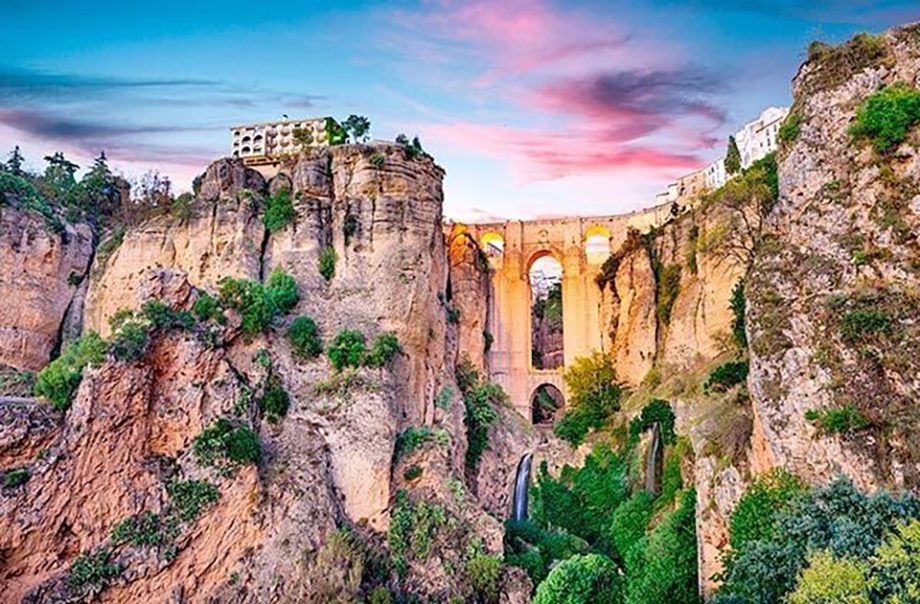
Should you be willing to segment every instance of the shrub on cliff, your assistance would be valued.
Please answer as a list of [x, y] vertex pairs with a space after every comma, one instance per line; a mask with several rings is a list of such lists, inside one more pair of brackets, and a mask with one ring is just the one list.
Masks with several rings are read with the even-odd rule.
[[299, 300], [299, 291], [295, 280], [277, 266], [270, 275], [266, 285], [250, 280], [226, 277], [220, 281], [219, 300], [222, 306], [233, 309], [241, 315], [241, 327], [244, 338], [251, 341], [256, 335], [269, 329], [278, 315], [288, 313]]
[[538, 586], [533, 604], [557, 604], [561, 602], [568, 604], [620, 604], [623, 600], [622, 580], [615, 564], [607, 557], [597, 554], [575, 555], [559, 563]]
[[331, 281], [335, 274], [335, 268], [337, 256], [333, 247], [327, 246], [321, 252], [319, 260], [319, 271], [324, 280]]
[[650, 428], [657, 422], [660, 426], [662, 441], [666, 444], [673, 444], [676, 440], [676, 435], [674, 430], [675, 416], [670, 404], [666, 401], [661, 399], [653, 399], [644, 406], [639, 416], [635, 418], [630, 422], [629, 429], [631, 438], [638, 438], [641, 433]]
[[616, 375], [611, 358], [607, 355], [599, 352], [594, 352], [592, 356], [578, 358], [565, 372], [564, 377], [570, 393], [570, 408], [554, 428], [556, 435], [576, 446], [582, 442], [590, 430], [602, 427], [610, 416], [619, 409], [622, 388], [616, 380]]
[[805, 420], [817, 423], [823, 433], [830, 434], [848, 434], [871, 426], [870, 420], [864, 415], [851, 403], [847, 403], [840, 406], [815, 410], [811, 409], [805, 412]]
[[745, 326], [745, 314], [746, 310], [745, 293], [745, 282], [743, 278], [737, 282], [733, 288], [730, 300], [730, 307], [733, 316], [732, 321], [732, 337], [735, 343], [741, 351], [747, 351], [747, 340]]
[[331, 363], [336, 371], [340, 371], [346, 367], [360, 367], [363, 363], [366, 352], [366, 341], [363, 333], [356, 330], [341, 330], [327, 347], [327, 355]]
[[704, 392], [724, 392], [736, 385], [744, 382], [747, 378], [749, 367], [748, 362], [744, 361], [730, 361], [716, 367], [709, 375], [704, 385]]
[[62, 354], [39, 372], [34, 390], [35, 394], [46, 398], [58, 410], [66, 410], [70, 405], [82, 378], [82, 373], [85, 367], [99, 365], [104, 361], [106, 352], [106, 342], [95, 332], [89, 332], [79, 339], [66, 346]]
[[290, 405], [290, 397], [278, 378], [274, 375], [260, 400], [259, 405], [260, 409], [267, 420], [271, 423], [277, 423], [280, 419], [286, 415]]
[[877, 151], [884, 154], [905, 141], [910, 129], [920, 123], [920, 90], [903, 84], [896, 84], [886, 87], [869, 97], [857, 111], [856, 120], [849, 131], [855, 139], [869, 139]]
[[267, 203], [263, 217], [263, 222], [268, 231], [273, 233], [282, 229], [290, 223], [295, 218], [295, 212], [291, 197], [291, 193], [289, 189], [285, 188], [281, 188], [273, 195], [268, 198]]
[[465, 459], [467, 469], [473, 473], [477, 469], [480, 457], [488, 446], [489, 440], [489, 428], [498, 418], [498, 413], [495, 409], [495, 405], [507, 403], [507, 394], [496, 384], [489, 382], [481, 382], [464, 392], [464, 398], [465, 410], [464, 417], [467, 439], [467, 449]]
[[364, 361], [365, 365], [369, 367], [378, 368], [386, 366], [395, 356], [402, 351], [395, 333], [387, 332], [377, 335], [374, 340], [373, 344]]
[[633, 549], [646, 535], [648, 525], [653, 515], [653, 497], [646, 491], [642, 490], [636, 492], [627, 500], [617, 507], [613, 515], [610, 530], [610, 539], [613, 543], [620, 558], [624, 560], [628, 559]]
[[501, 557], [480, 554], [474, 556], [466, 562], [464, 570], [468, 580], [479, 602], [488, 603], [498, 601], [499, 591], [499, 581], [501, 574]]
[[757, 476], [741, 497], [731, 514], [730, 523], [730, 537], [732, 549], [741, 551], [747, 543], [759, 540], [767, 540], [774, 536], [776, 525], [776, 514], [790, 505], [794, 499], [803, 492], [804, 487], [799, 479], [784, 469], [778, 468]]
[[65, 582], [71, 587], [77, 589], [91, 588], [97, 592], [108, 585], [120, 575], [124, 569], [123, 565], [111, 562], [111, 551], [103, 546], [95, 550], [80, 554], [71, 565]]
[[225, 472], [230, 471], [236, 466], [250, 463], [255, 464], [261, 459], [261, 449], [258, 436], [246, 425], [235, 426], [231, 421], [225, 418], [219, 418], [193, 440], [193, 451], [197, 460], [204, 465], [213, 466]]
[[301, 316], [294, 319], [287, 330], [286, 335], [293, 349], [295, 355], [303, 359], [310, 359], [315, 358], [321, 354], [323, 347], [317, 326], [313, 319], [307, 316]]

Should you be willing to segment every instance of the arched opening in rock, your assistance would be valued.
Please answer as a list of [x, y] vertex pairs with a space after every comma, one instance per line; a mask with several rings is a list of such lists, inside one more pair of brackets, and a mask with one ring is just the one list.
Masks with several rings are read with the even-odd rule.
[[563, 408], [564, 404], [564, 397], [561, 391], [555, 386], [551, 384], [541, 384], [534, 392], [531, 398], [531, 407], [532, 421], [534, 425], [552, 425], [555, 419], [558, 410]]
[[607, 228], [600, 226], [593, 226], [586, 231], [585, 236], [585, 252], [587, 263], [594, 265], [601, 265], [611, 254], [610, 245], [611, 234]]
[[563, 339], [563, 307], [562, 284], [562, 267], [558, 260], [548, 252], [541, 252], [533, 257], [528, 273], [531, 297], [531, 364], [533, 369], [540, 370], [556, 369], [562, 366], [564, 361]]

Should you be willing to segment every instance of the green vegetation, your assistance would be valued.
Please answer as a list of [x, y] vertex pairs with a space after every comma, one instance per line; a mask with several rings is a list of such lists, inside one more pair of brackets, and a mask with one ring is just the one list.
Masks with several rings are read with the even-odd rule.
[[910, 130], [920, 122], [920, 90], [903, 84], [895, 84], [884, 88], [867, 99], [857, 111], [856, 120], [849, 131], [854, 138], [870, 140], [878, 153], [887, 153], [905, 141]]
[[342, 123], [342, 127], [353, 142], [367, 142], [368, 136], [371, 125], [370, 120], [366, 117], [352, 114]]
[[822, 432], [829, 434], [847, 434], [872, 426], [871, 422], [850, 402], [837, 407], [827, 408], [816, 410], [807, 410], [804, 418], [819, 425]]
[[670, 264], [661, 267], [657, 275], [657, 316], [661, 324], [668, 324], [670, 319], [672, 308], [679, 292], [681, 276], [681, 265], [677, 264]]
[[501, 557], [478, 554], [469, 559], [465, 565], [465, 573], [476, 595], [479, 602], [497, 602], [499, 595], [499, 581], [501, 574]]
[[347, 246], [358, 230], [359, 224], [358, 216], [352, 213], [350, 209], [349, 209], [344, 217], [342, 229], [346, 245]]
[[28, 469], [24, 468], [15, 468], [5, 472], [3, 479], [3, 487], [12, 489], [24, 484], [29, 480], [30, 476]]
[[724, 161], [726, 171], [728, 175], [735, 175], [741, 171], [741, 155], [734, 136], [729, 136], [727, 146], [726, 155]]
[[388, 542], [392, 564], [400, 576], [404, 576], [408, 569], [408, 565], [411, 560], [423, 560], [428, 556], [435, 533], [447, 522], [447, 515], [443, 507], [423, 501], [413, 503], [404, 489], [396, 492], [396, 502], [392, 512], [388, 536]]
[[335, 370], [340, 371], [347, 367], [359, 367], [363, 364], [366, 353], [366, 341], [363, 333], [356, 330], [342, 330], [337, 334], [333, 340], [327, 347], [326, 353]]
[[747, 340], [745, 328], [745, 313], [746, 309], [745, 296], [745, 280], [742, 278], [737, 282], [732, 291], [730, 302], [730, 308], [733, 314], [732, 325], [732, 337], [735, 343], [741, 351], [747, 351]]
[[592, 356], [579, 358], [565, 372], [564, 377], [570, 393], [570, 407], [554, 428], [556, 435], [576, 446], [584, 440], [590, 430], [602, 427], [610, 416], [619, 409], [622, 388], [617, 382], [612, 360], [609, 356], [596, 351]]
[[394, 451], [394, 461], [398, 462], [399, 460], [415, 451], [420, 446], [433, 438], [433, 431], [427, 427], [414, 427], [410, 426], [398, 434], [395, 442]]
[[257, 335], [268, 330], [278, 316], [290, 312], [300, 299], [298, 287], [295, 280], [277, 266], [270, 275], [266, 285], [250, 280], [226, 277], [220, 281], [219, 301], [223, 307], [233, 309], [241, 315], [241, 327], [244, 339], [250, 341]]
[[833, 46], [816, 41], [808, 46], [808, 61], [815, 64], [808, 74], [803, 87], [809, 93], [837, 86], [869, 66], [887, 63], [887, 44], [884, 35], [874, 35], [866, 33], [859, 33], [843, 44]]
[[475, 473], [481, 456], [488, 446], [489, 442], [489, 428], [498, 418], [497, 405], [507, 404], [508, 396], [499, 385], [483, 380], [477, 371], [468, 360], [457, 365], [457, 382], [463, 396], [465, 409], [464, 417], [467, 439], [467, 449], [465, 457], [467, 472]]
[[319, 260], [319, 271], [321, 276], [327, 281], [331, 281], [335, 274], [335, 268], [337, 256], [333, 247], [327, 246], [321, 252]]
[[654, 515], [654, 497], [646, 491], [641, 490], [635, 492], [615, 509], [610, 526], [610, 537], [616, 550], [624, 560], [635, 558], [634, 550], [637, 546], [642, 547], [649, 523]]
[[420, 477], [423, 473], [422, 468], [418, 465], [413, 465], [404, 470], [403, 476], [405, 480], [410, 481], [414, 480]]
[[62, 354], [38, 373], [34, 393], [45, 398], [57, 409], [63, 411], [68, 409], [82, 379], [83, 370], [88, 366], [97, 366], [105, 360], [106, 346], [104, 341], [96, 332], [89, 332], [81, 338], [66, 346]]
[[148, 511], [138, 515], [130, 517], [116, 524], [111, 533], [111, 539], [114, 544], [129, 543], [136, 546], [158, 546], [165, 540], [165, 536], [160, 518], [156, 513]]
[[[846, 601], [887, 602], [908, 601], [887, 598], [909, 584], [900, 582], [898, 573], [912, 563], [896, 553], [904, 537], [901, 527], [904, 522], [915, 523], [920, 514], [920, 501], [908, 494], [896, 496], [884, 491], [868, 495], [861, 493], [846, 479], [840, 478], [828, 484], [804, 490], [789, 477], [782, 477], [772, 485], [754, 483], [759, 494], [744, 497], [732, 517], [730, 538], [733, 548], [727, 559], [718, 602], [836, 602], [834, 595], [860, 593], [870, 599], [851, 599]], [[837, 564], [845, 559], [872, 574], [872, 580], [862, 587], [853, 566]]]
[[630, 421], [629, 430], [630, 436], [635, 439], [643, 432], [650, 428], [657, 422], [660, 427], [662, 442], [667, 445], [676, 443], [677, 438], [674, 430], [675, 416], [670, 404], [666, 400], [652, 399], [643, 408], [639, 416]]
[[418, 136], [414, 136], [411, 142], [405, 134], [398, 134], [394, 141], [403, 148], [408, 159], [417, 159], [426, 155], [427, 155], [422, 147]]
[[369, 367], [376, 368], [382, 368], [389, 364], [395, 356], [402, 352], [396, 334], [389, 332], [385, 332], [377, 335], [370, 350], [364, 360], [364, 364]]
[[777, 140], [783, 145], [788, 145], [795, 141], [799, 136], [801, 125], [801, 116], [796, 110], [791, 111], [783, 122], [777, 134]]
[[644, 247], [649, 250], [651, 240], [654, 236], [654, 232], [643, 235], [637, 229], [630, 227], [627, 232], [626, 239], [617, 251], [611, 254], [603, 263], [595, 279], [597, 286], [602, 291], [609, 286], [613, 290], [616, 274], [618, 271], [620, 263], [630, 254]]
[[724, 392], [733, 387], [746, 381], [749, 369], [749, 365], [747, 361], [729, 361], [715, 368], [709, 375], [704, 385], [704, 392]]
[[107, 586], [122, 573], [124, 569], [123, 565], [111, 562], [111, 551], [104, 547], [100, 547], [94, 551], [81, 553], [71, 564], [66, 581], [69, 586], [76, 589], [90, 588], [95, 591], [99, 591]]
[[841, 324], [841, 332], [844, 340], [851, 344], [860, 342], [872, 336], [892, 334], [894, 320], [887, 312], [876, 310], [855, 310], [845, 315]]
[[327, 143], [330, 145], [335, 145], [346, 144], [348, 137], [348, 132], [335, 120], [331, 118], [326, 118], [325, 123], [325, 131]]
[[193, 450], [196, 458], [201, 464], [215, 467], [224, 472], [231, 471], [240, 465], [249, 464], [257, 464], [261, 457], [261, 449], [258, 435], [245, 425], [236, 426], [228, 418], [219, 418], [193, 440]]
[[286, 336], [291, 345], [295, 355], [302, 359], [312, 359], [317, 357], [322, 353], [323, 347], [321, 338], [316, 324], [313, 319], [307, 316], [300, 316], [293, 320], [287, 330]]
[[563, 561], [555, 567], [537, 589], [533, 604], [618, 604], [623, 602], [621, 578], [615, 565], [610, 559], [598, 554], [575, 555]]
[[218, 299], [214, 297], [207, 292], [201, 292], [198, 298], [194, 303], [192, 311], [199, 320], [204, 321], [214, 321], [220, 325], [226, 324], [226, 319], [223, 310]]
[[259, 408], [266, 419], [271, 423], [276, 423], [285, 416], [290, 406], [290, 398], [277, 376], [272, 376], [264, 394], [259, 402]]
[[220, 493], [216, 486], [206, 481], [198, 480], [189, 480], [185, 481], [173, 481], [167, 484], [167, 489], [171, 502], [179, 519], [184, 522], [191, 522], [198, 518], [203, 511], [217, 502], [220, 497]]
[[263, 218], [263, 222], [268, 231], [273, 233], [279, 231], [292, 222], [296, 215], [291, 196], [291, 191], [287, 188], [282, 188], [268, 198]]

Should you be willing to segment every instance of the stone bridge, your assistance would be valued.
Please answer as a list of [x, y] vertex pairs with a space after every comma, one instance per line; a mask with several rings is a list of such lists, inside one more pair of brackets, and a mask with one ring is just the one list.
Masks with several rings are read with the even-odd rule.
[[[667, 221], [671, 216], [671, 204], [666, 204], [624, 215], [470, 224], [464, 226], [488, 256], [491, 267], [491, 293], [486, 326], [494, 339], [487, 357], [491, 380], [503, 386], [517, 410], [530, 420], [532, 416], [532, 402], [536, 389], [545, 383], [558, 387], [567, 401], [568, 393], [561, 374], [576, 358], [609, 348], [609, 339], [604, 323], [601, 293], [594, 280], [605, 259], [622, 245], [630, 228], [646, 231]], [[554, 257], [562, 267], [562, 295], [564, 366], [553, 370], [534, 369], [531, 359], [531, 290], [529, 272], [535, 260], [548, 255]]]

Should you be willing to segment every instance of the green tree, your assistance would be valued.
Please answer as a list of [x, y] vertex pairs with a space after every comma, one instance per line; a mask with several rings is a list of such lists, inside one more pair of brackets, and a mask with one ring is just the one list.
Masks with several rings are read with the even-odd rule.
[[591, 356], [578, 358], [564, 373], [564, 378], [569, 389], [571, 406], [554, 429], [557, 436], [565, 439], [574, 445], [580, 444], [592, 428], [596, 429], [602, 427], [611, 414], [618, 410], [623, 387], [616, 380], [616, 373], [610, 355], [595, 351]]
[[870, 577], [872, 584], [872, 590], [878, 601], [888, 604], [906, 604], [910, 602], [920, 602], [920, 521], [912, 520], [898, 526], [889, 534], [884, 543], [880, 545], [870, 560]]
[[726, 154], [724, 162], [727, 174], [732, 175], [739, 173], [741, 170], [741, 155], [734, 136], [729, 136]]
[[371, 123], [367, 117], [351, 114], [343, 123], [343, 127], [353, 142], [367, 142]]
[[598, 554], [575, 555], [559, 563], [540, 584], [537, 589], [533, 604], [620, 604], [623, 600], [621, 577], [616, 566], [610, 559]]
[[305, 316], [301, 316], [294, 319], [291, 323], [287, 331], [286, 335], [291, 344], [296, 356], [305, 359], [311, 359], [317, 357], [322, 351], [322, 343], [316, 323], [311, 317]]
[[17, 144], [10, 153], [10, 156], [5, 165], [7, 171], [16, 176], [21, 177], [25, 175], [23, 168], [24, 162], [24, 158], [21, 153], [20, 148]]
[[788, 604], [871, 604], [868, 592], [868, 581], [866, 575], [866, 565], [862, 562], [851, 559], [837, 559], [827, 550], [814, 553], [810, 556], [808, 565], [798, 577], [795, 590], [785, 599]]

